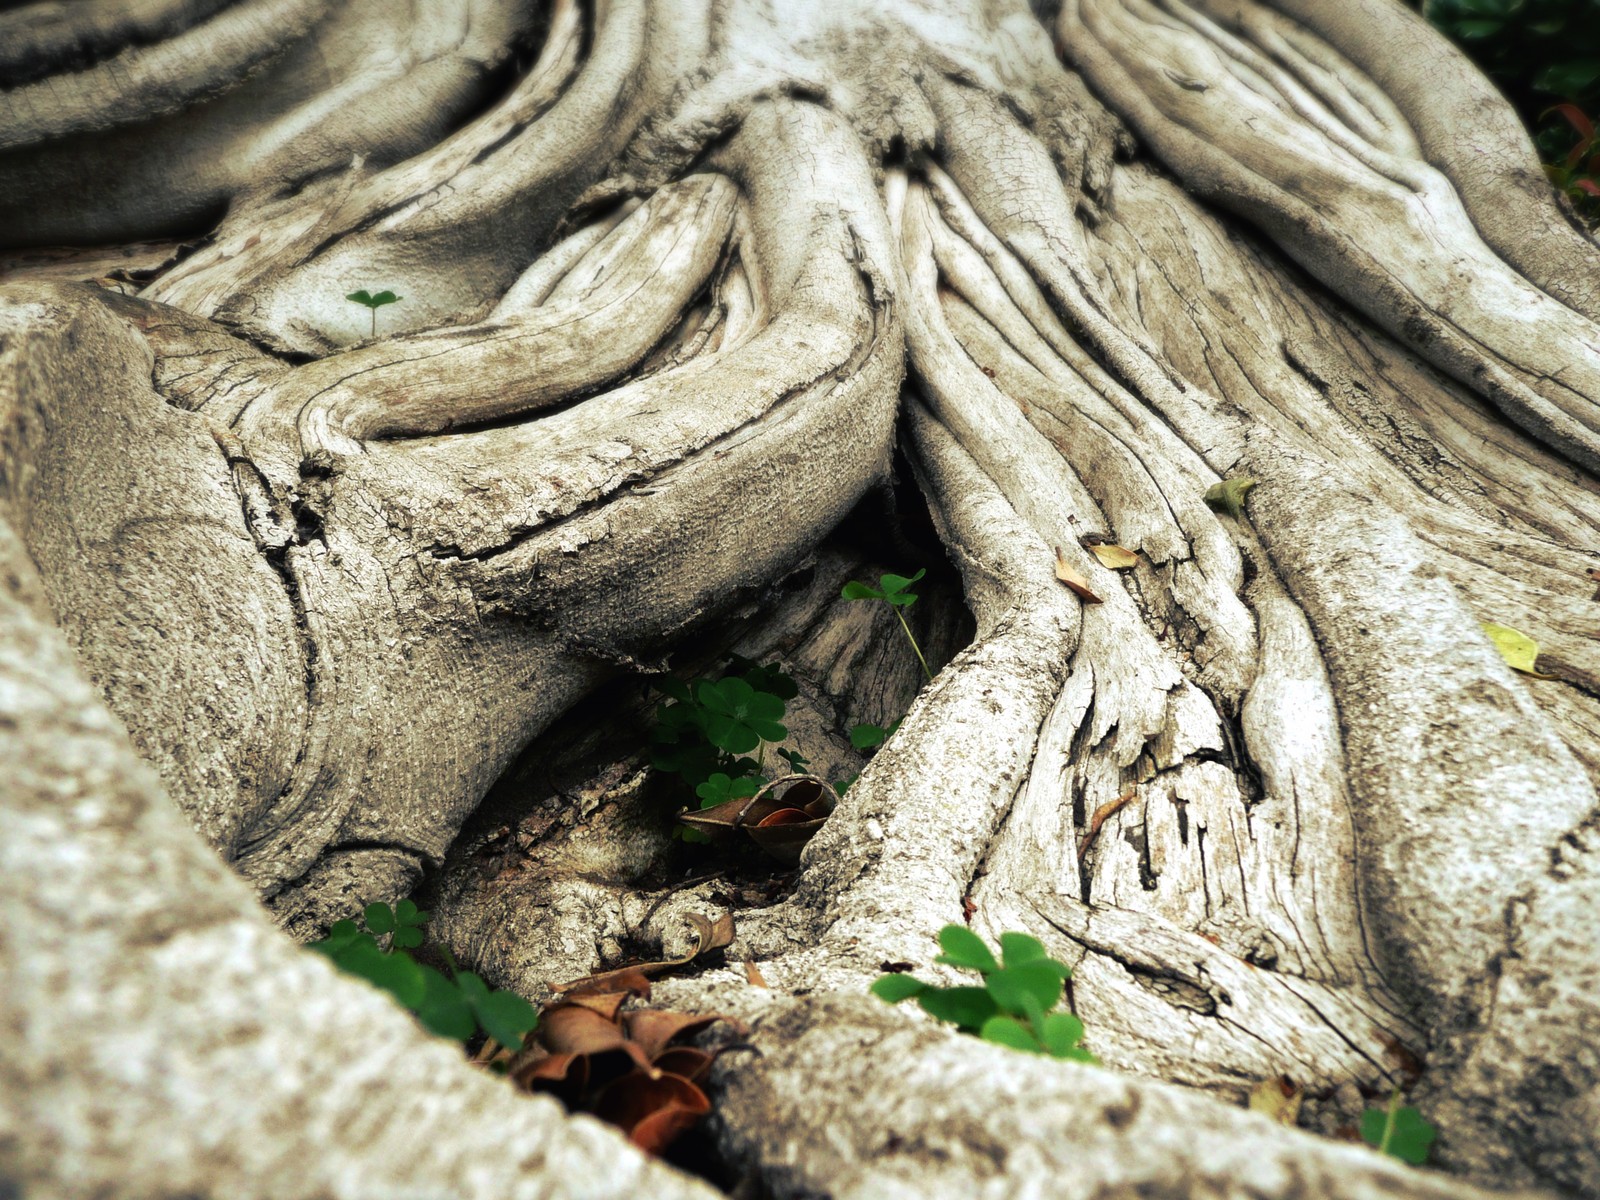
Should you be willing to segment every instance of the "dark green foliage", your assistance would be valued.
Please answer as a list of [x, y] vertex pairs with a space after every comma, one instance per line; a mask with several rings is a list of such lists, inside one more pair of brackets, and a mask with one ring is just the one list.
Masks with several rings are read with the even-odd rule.
[[[428, 965], [416, 962], [405, 950], [421, 945], [428, 915], [407, 898], [393, 908], [385, 904], [368, 905], [364, 911], [365, 933], [351, 920], [338, 921], [324, 939], [307, 947], [330, 958], [337, 966], [389, 993], [433, 1034], [466, 1042], [481, 1030], [507, 1048], [520, 1050], [523, 1038], [537, 1026], [537, 1014], [530, 1003], [511, 992], [491, 990], [477, 975], [452, 968], [453, 978]], [[390, 949], [382, 949], [376, 937], [391, 935]]]
[[[1600, 109], [1600, 4], [1593, 0], [1424, 0], [1423, 13], [1497, 83], [1532, 131], [1548, 174], [1583, 210], [1600, 216], [1600, 164], [1583, 166], [1600, 148], [1583, 128]], [[1572, 108], [1582, 121], [1575, 121], [1560, 108]]]
[[[735, 655], [722, 678], [688, 683], [668, 675], [655, 681], [655, 687], [669, 699], [657, 708], [652, 765], [661, 772], [678, 775], [699, 800], [702, 810], [734, 799], [751, 797], [769, 781], [765, 768], [767, 749], [788, 738], [788, 728], [782, 724], [787, 702], [799, 694], [795, 681], [774, 664], [761, 665]], [[777, 749], [792, 771], [801, 771], [807, 760], [795, 751]], [[703, 843], [708, 838], [697, 830], [681, 828], [675, 833], [686, 841]]]
[[1070, 968], [1048, 956], [1041, 942], [1022, 932], [1001, 935], [999, 960], [981, 938], [963, 925], [950, 924], [938, 934], [942, 952], [935, 962], [976, 971], [984, 978], [982, 986], [935, 987], [903, 974], [886, 974], [874, 982], [871, 992], [890, 1004], [913, 998], [933, 1017], [955, 1024], [960, 1031], [1012, 1048], [1062, 1059], [1095, 1062], [1093, 1055], [1079, 1045], [1084, 1031], [1081, 1021], [1070, 1012], [1051, 1012], [1062, 1000]]
[[908, 589], [923, 577], [926, 569], [920, 569], [910, 578], [887, 573], [880, 577], [880, 587], [876, 588], [857, 581], [851, 581], [844, 585], [841, 595], [846, 600], [877, 599], [896, 607], [909, 607], [915, 603], [918, 597]]

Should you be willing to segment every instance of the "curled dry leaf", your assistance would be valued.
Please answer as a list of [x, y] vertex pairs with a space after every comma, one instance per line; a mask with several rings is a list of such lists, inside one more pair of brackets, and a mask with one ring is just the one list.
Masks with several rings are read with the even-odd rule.
[[833, 788], [817, 776], [796, 773], [770, 782], [749, 798], [733, 799], [700, 811], [683, 810], [677, 820], [707, 836], [712, 842], [727, 841], [741, 831], [772, 857], [788, 865], [798, 865], [801, 851], [835, 807], [839, 798]]
[[1103, 603], [1102, 599], [1093, 591], [1085, 577], [1063, 557], [1061, 550], [1057, 546], [1056, 553], [1055, 574], [1057, 579], [1088, 603]]
[[[604, 995], [590, 993], [546, 1007], [532, 1045], [511, 1059], [507, 1077], [523, 1090], [555, 1096], [573, 1111], [588, 1112], [617, 1126], [643, 1151], [658, 1154], [711, 1109], [709, 1100], [700, 1086], [715, 1057], [710, 1053], [681, 1043], [723, 1017], [652, 1010], [621, 1011], [627, 993]], [[703, 920], [705, 946], [722, 936], [717, 924]]]
[[1101, 542], [1088, 547], [1104, 567], [1114, 570], [1126, 570], [1138, 565], [1138, 556], [1134, 551], [1117, 544]]
[[695, 947], [687, 954], [679, 958], [635, 963], [563, 983], [548, 985], [553, 993], [564, 994], [568, 1002], [575, 1002], [584, 997], [595, 996], [607, 999], [616, 993], [647, 998], [650, 992], [650, 978], [676, 968], [685, 966], [697, 959], [731, 944], [734, 936], [732, 915], [725, 912], [712, 921], [695, 913], [685, 917], [697, 937]]

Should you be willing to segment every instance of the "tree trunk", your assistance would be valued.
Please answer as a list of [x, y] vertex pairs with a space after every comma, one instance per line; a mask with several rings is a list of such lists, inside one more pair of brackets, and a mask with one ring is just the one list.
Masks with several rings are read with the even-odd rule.
[[[718, 1060], [716, 1139], [752, 1196], [1176, 1195], [1473, 1196], [1479, 1187], [1539, 1187], [1600, 1198], [1600, 602], [1600, 247], [1553, 197], [1514, 113], [1454, 49], [1393, 0], [923, 0], [778, 7], [747, 0], [485, 0], [404, 8], [376, 0], [126, 0], [0, 10], [0, 408], [0, 743], [13, 770], [0, 816], [0, 1183], [32, 1196], [693, 1196], [713, 1190], [481, 1075], [366, 989], [292, 946], [360, 905], [427, 888], [439, 932], [465, 961], [533, 998], [642, 944], [681, 949], [688, 915], [738, 910], [729, 963], [658, 985], [657, 1001], [741, 1016], [749, 1040]], [[792, 888], [754, 895], [713, 855], [688, 879], [645, 748], [645, 674], [738, 652], [784, 662], [800, 681], [795, 738], [818, 764], [854, 770], [844, 719], [904, 720], [807, 849]], [[983, 935], [1027, 929], [1074, 968], [1072, 998], [1105, 1069], [1017, 1056], [864, 997], [885, 962], [931, 970], [936, 930], [964, 918]], [[1307, 1093], [1301, 1124], [1328, 1134], [1399, 1083], [1440, 1131], [1432, 1173], [1244, 1112], [1251, 1086], [1282, 1074]], [[918, 621], [938, 675], [926, 688], [890, 614], [838, 600], [846, 579], [931, 567]], [[1480, 626], [1507, 624], [1538, 640], [1538, 675], [1513, 673]], [[1206, 489], [1253, 478], [1240, 512], [1213, 511]], [[1110, 571], [1088, 548], [1100, 538], [1137, 552], [1132, 570]], [[401, 297], [371, 314], [344, 298], [358, 288]]]

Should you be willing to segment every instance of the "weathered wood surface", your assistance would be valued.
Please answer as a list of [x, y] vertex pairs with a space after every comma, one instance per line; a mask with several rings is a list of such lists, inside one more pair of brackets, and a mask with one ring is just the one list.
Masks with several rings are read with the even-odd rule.
[[[756, 1049], [721, 1061], [721, 1145], [773, 1195], [1003, 1195], [1146, 1188], [1179, 1195], [1470, 1195], [1474, 1184], [1600, 1192], [1600, 880], [1600, 605], [1593, 599], [1600, 506], [1600, 250], [1549, 194], [1516, 119], [1458, 53], [1400, 5], [1206, 0], [831, 4], [789, 12], [739, 0], [425, 6], [140, 0], [0, 12], [0, 235], [14, 241], [0, 298], [0, 430], [8, 624], [0, 725], [19, 773], [2, 808], [4, 1023], [0, 1173], [45, 1195], [698, 1194], [595, 1130], [508, 1095], [273, 933], [221, 856], [295, 936], [428, 879], [439, 933], [489, 976], [533, 995], [646, 943], [680, 950], [688, 914], [738, 908], [733, 960], [759, 963], [765, 992], [736, 968], [662, 985], [663, 1001], [747, 1014]], [[907, 718], [816, 838], [789, 895], [731, 902], [727, 879], [663, 884], [673, 852], [640, 741], [650, 704], [633, 682], [683, 647], [779, 659], [801, 680], [795, 737], [819, 764], [855, 770], [843, 724]], [[1110, 1076], [946, 1037], [860, 999], [883, 961], [930, 962], [937, 928], [967, 918], [983, 934], [1027, 928], [1075, 967], [1073, 998]], [[1227, 1108], [1278, 1073], [1308, 1089], [1304, 1124], [1330, 1133], [1416, 1067], [1446, 1176], [1407, 1171]], [[837, 600], [843, 580], [916, 565], [882, 498], [899, 446], [955, 572], [916, 611], [940, 676], [926, 688], [889, 615]], [[1537, 638], [1546, 680], [1513, 674], [1478, 628], [1492, 619]], [[84, 286], [118, 259], [37, 247], [127, 241], [139, 284]], [[1206, 507], [1205, 489], [1238, 474], [1256, 479], [1239, 518]], [[406, 297], [370, 318], [343, 295], [366, 286]], [[1086, 534], [1137, 552], [1132, 571], [1103, 568]], [[407, 1184], [391, 1172], [419, 1121], [430, 1133]], [[1086, 605], [1054, 577], [1058, 553], [1103, 601]], [[483, 852], [503, 824], [518, 853]]]

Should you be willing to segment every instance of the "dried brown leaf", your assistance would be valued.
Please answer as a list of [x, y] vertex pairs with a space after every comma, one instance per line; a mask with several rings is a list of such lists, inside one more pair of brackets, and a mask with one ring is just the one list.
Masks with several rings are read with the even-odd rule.
[[640, 1070], [631, 1072], [612, 1082], [598, 1095], [592, 1110], [595, 1116], [616, 1126], [632, 1137], [637, 1130], [641, 1136], [635, 1139], [635, 1145], [656, 1154], [711, 1108], [710, 1103], [702, 1090], [687, 1079], [669, 1073]]
[[747, 960], [744, 965], [748, 982], [753, 986], [763, 988], [769, 987], [756, 963]]
[[623, 1014], [622, 1025], [628, 1036], [652, 1060], [664, 1051], [676, 1038], [689, 1036], [722, 1019], [718, 1014], [688, 1014], [662, 1010], [646, 1009]]
[[652, 1065], [656, 1070], [671, 1073], [697, 1083], [709, 1069], [714, 1059], [710, 1053], [693, 1047], [670, 1047], [653, 1058]]
[[1093, 591], [1085, 577], [1071, 564], [1063, 556], [1058, 547], [1056, 553], [1055, 574], [1057, 579], [1088, 603], [1103, 603], [1102, 599]]
[[647, 998], [650, 991], [650, 978], [672, 969], [684, 966], [701, 956], [730, 945], [734, 936], [732, 915], [724, 912], [713, 921], [693, 913], [686, 917], [696, 936], [695, 948], [680, 958], [635, 963], [560, 984], [549, 984], [552, 993], [565, 993], [568, 1000], [595, 994], [621, 993]]
[[1124, 570], [1134, 568], [1139, 561], [1136, 553], [1120, 545], [1102, 542], [1088, 547], [1104, 567], [1114, 570]]
[[551, 991], [558, 994], [565, 993], [567, 1000], [573, 1000], [580, 996], [594, 994], [622, 994], [648, 998], [650, 991], [649, 973], [645, 968], [664, 964], [631, 964], [624, 967], [597, 973], [561, 984], [553, 983], [548, 984]]
[[1137, 788], [1130, 788], [1122, 794], [1098, 806], [1091, 816], [1086, 833], [1080, 844], [1078, 856], [1081, 864], [1089, 848], [1106, 820], [1136, 797]]

